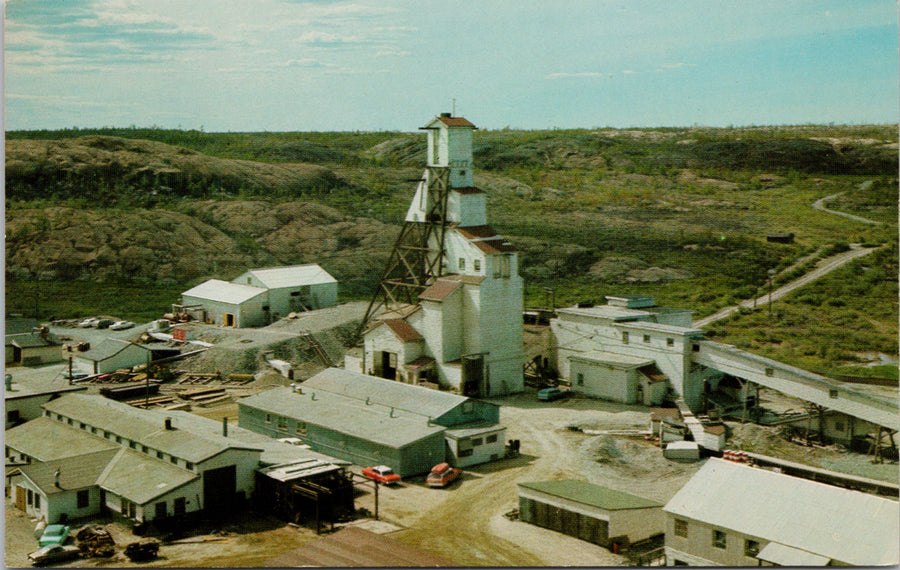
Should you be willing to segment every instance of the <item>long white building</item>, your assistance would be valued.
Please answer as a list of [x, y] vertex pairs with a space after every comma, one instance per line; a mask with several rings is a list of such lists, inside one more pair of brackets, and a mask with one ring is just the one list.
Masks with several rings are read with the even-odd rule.
[[363, 372], [412, 383], [428, 380], [470, 396], [496, 396], [523, 391], [522, 319], [523, 282], [518, 273], [517, 250], [487, 224], [485, 193], [474, 186], [472, 136], [475, 126], [464, 118], [443, 114], [427, 124], [427, 167], [406, 215], [406, 222], [425, 222], [433, 206], [436, 169], [446, 169], [449, 188], [444, 218], [447, 223], [443, 233], [430, 236], [429, 249], [441, 252], [442, 264], [440, 274], [418, 297], [418, 304], [375, 324], [364, 335]]

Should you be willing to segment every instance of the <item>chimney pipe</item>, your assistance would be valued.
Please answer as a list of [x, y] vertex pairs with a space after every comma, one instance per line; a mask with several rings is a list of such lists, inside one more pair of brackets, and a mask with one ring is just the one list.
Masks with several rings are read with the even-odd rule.
[[164, 425], [166, 430], [172, 430], [174, 429], [172, 425], [172, 418], [170, 417], [166, 417], [164, 421]]
[[54, 483], [56, 487], [60, 487], [60, 477], [61, 473], [59, 468], [57, 468], [54, 474]]
[[228, 421], [227, 417], [223, 417], [222, 422], [222, 433], [223, 437], [227, 437], [228, 435]]

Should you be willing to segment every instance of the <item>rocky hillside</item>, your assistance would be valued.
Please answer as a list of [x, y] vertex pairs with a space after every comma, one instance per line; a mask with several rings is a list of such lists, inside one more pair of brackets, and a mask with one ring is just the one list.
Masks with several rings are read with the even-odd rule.
[[82, 138], [53, 140], [30, 140], [8, 139], [6, 149], [6, 178], [7, 198], [21, 200], [44, 199], [86, 199], [93, 204], [120, 203], [128, 196], [140, 204], [153, 204], [152, 199], [179, 197], [201, 198], [223, 193], [244, 193], [299, 197], [325, 193], [345, 183], [326, 167], [300, 163], [271, 164], [213, 157], [190, 149], [157, 142], [105, 136], [87, 136]]
[[378, 273], [397, 229], [370, 219], [345, 216], [330, 208], [307, 202], [288, 202], [273, 206], [263, 201], [192, 202], [181, 211], [163, 209], [123, 211], [92, 211], [63, 207], [7, 210], [6, 273], [11, 279], [79, 279], [95, 281], [135, 280], [148, 283], [187, 283], [209, 277], [229, 279], [251, 267], [317, 262], [340, 279], [354, 280]]

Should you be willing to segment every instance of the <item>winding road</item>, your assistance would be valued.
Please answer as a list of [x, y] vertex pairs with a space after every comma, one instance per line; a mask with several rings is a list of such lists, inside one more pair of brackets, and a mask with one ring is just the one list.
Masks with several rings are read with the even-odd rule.
[[[726, 307], [711, 315], [697, 320], [692, 323], [692, 327], [702, 327], [727, 317], [743, 308], [752, 310], [767, 306], [771, 301], [775, 301], [839, 268], [849, 262], [869, 254], [879, 248], [864, 248], [859, 244], [850, 244], [850, 250], [819, 261], [815, 269], [793, 281], [758, 298], [741, 301], [739, 305]], [[828, 213], [869, 224], [880, 224], [880, 222], [851, 214], [828, 209], [823, 204], [845, 193], [841, 192], [819, 199], [813, 204], [813, 208]], [[858, 186], [858, 190], [865, 190], [872, 185], [873, 181], [865, 181]]]

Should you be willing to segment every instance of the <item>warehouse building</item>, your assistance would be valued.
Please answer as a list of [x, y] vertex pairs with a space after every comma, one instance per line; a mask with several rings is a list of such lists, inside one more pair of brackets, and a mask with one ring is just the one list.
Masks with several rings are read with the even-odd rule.
[[326, 308], [337, 304], [338, 289], [337, 280], [317, 264], [303, 265], [250, 270], [231, 281], [235, 284], [242, 284], [267, 289], [267, 301], [274, 320], [290, 313]]
[[175, 306], [178, 312], [188, 312], [203, 322], [236, 328], [265, 326], [290, 313], [331, 307], [337, 304], [337, 281], [316, 263], [306, 265], [250, 270], [230, 282], [212, 279], [182, 293], [180, 304]]
[[403, 477], [426, 472], [437, 463], [448, 461], [458, 466], [467, 466], [503, 457], [505, 450], [505, 428], [499, 424], [499, 409], [497, 405], [449, 393], [391, 381], [331, 367], [293, 388], [277, 388], [238, 401], [240, 426], [275, 438], [296, 437], [308, 444], [315, 450], [362, 465], [386, 464]]
[[718, 566], [753, 566], [762, 565], [807, 566], [844, 565], [863, 566], [896, 566], [900, 561], [900, 544], [897, 539], [900, 528], [900, 508], [896, 501], [729, 461], [710, 459], [665, 506], [665, 549], [667, 565]]
[[40, 327], [38, 331], [15, 334], [7, 334], [6, 339], [6, 364], [20, 364], [26, 366], [38, 366], [63, 360], [62, 351], [62, 345], [57, 336], [53, 334], [45, 327]]
[[87, 390], [87, 386], [71, 385], [65, 380], [21, 377], [17, 380], [13, 380], [12, 376], [7, 374], [4, 394], [6, 410], [6, 419], [5, 430], [41, 416], [43, 412], [42, 408], [43, 404], [68, 392], [81, 391]]
[[562, 480], [524, 483], [518, 483], [519, 515], [521, 520], [608, 548], [616, 552], [632, 543], [640, 541], [662, 533], [664, 529], [661, 503], [619, 491], [577, 480]]
[[82, 518], [109, 512], [135, 523], [181, 516], [192, 512], [234, 507], [240, 497], [248, 498], [253, 491], [261, 450], [212, 434], [199, 435], [183, 427], [174, 419], [159, 411], [138, 409], [97, 396], [69, 394], [44, 404], [44, 416], [6, 431], [6, 462], [20, 464], [16, 472], [7, 478], [8, 492], [15, 506], [35, 517], [54, 524], [64, 513], [70, 518]]
[[152, 354], [149, 348], [132, 342], [118, 339], [108, 339], [84, 352], [75, 353], [72, 362], [74, 367], [90, 375], [114, 372], [119, 369], [148, 364], [152, 359]]

